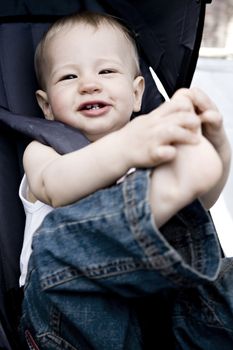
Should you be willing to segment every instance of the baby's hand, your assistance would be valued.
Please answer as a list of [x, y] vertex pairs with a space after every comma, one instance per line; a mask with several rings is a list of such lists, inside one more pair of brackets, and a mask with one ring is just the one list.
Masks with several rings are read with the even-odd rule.
[[180, 89], [174, 96], [178, 93], [182, 95], [187, 97], [193, 105], [193, 109], [199, 117], [202, 125], [202, 132], [203, 136], [207, 138], [209, 142], [213, 145], [223, 162], [230, 160], [230, 155], [231, 151], [229, 142], [224, 128], [222, 116], [214, 103], [203, 91], [198, 88], [192, 88], [190, 89]]
[[219, 156], [222, 161], [224, 168], [228, 168], [230, 163], [231, 155], [231, 147], [224, 128], [222, 116], [214, 103], [204, 92], [197, 88], [190, 89], [190, 91], [192, 98], [196, 111], [200, 118], [202, 125], [202, 132], [205, 137], [211, 142], [217, 152]]
[[193, 105], [190, 98], [179, 92], [168, 102], [167, 102], [147, 115], [141, 116], [135, 119], [124, 127], [120, 132], [121, 136], [121, 140], [127, 140], [127, 147], [124, 143], [124, 148], [131, 158], [129, 164], [135, 167], [152, 167], [165, 162], [171, 161], [176, 155], [176, 146], [179, 144], [194, 144], [199, 142], [200, 138], [200, 119], [194, 111]]
[[202, 127], [203, 135], [212, 143], [216, 150], [221, 149], [227, 140], [227, 139], [223, 124], [223, 119], [217, 107], [214, 103], [204, 92], [197, 88], [190, 89], [191, 97], [193, 101], [195, 109], [200, 118], [202, 123]]

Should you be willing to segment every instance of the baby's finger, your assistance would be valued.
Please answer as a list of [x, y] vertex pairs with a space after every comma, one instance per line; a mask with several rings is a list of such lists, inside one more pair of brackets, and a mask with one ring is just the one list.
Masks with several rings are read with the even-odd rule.
[[172, 113], [171, 114], [163, 118], [160, 122], [168, 125], [168, 127], [171, 125], [177, 125], [181, 127], [186, 128], [193, 130], [194, 130], [198, 129], [201, 125], [201, 121], [199, 117], [195, 113], [187, 112], [182, 112], [184, 111], [180, 112]]
[[171, 145], [162, 145], [158, 147], [157, 147], [156, 151], [159, 159], [163, 162], [169, 161], [173, 159], [175, 159], [174, 158], [176, 154], [176, 147]]
[[176, 106], [178, 111], [179, 110], [190, 111], [194, 111], [194, 108], [193, 103], [191, 98], [190, 89], [183, 88], [178, 90], [177, 90], [173, 96], [172, 95], [171, 102], [173, 102]]
[[[169, 115], [169, 114], [181, 111], [186, 111], [190, 112], [194, 111], [194, 108], [191, 100], [187, 92], [183, 93], [182, 94], [180, 90], [178, 90], [173, 96], [170, 101], [166, 101], [159, 107], [155, 110], [150, 113], [161, 117], [163, 117]], [[181, 89], [186, 91], [188, 89]]]
[[190, 96], [195, 107], [200, 113], [202, 113], [208, 110], [213, 110], [218, 111], [218, 109], [216, 105], [206, 93], [205, 93], [200, 89], [196, 87], [194, 87], [190, 89]]
[[200, 138], [200, 134], [189, 129], [184, 128], [178, 125], [168, 125], [166, 128], [162, 128], [160, 133], [161, 143], [161, 144], [165, 145], [172, 144], [194, 144], [199, 142]]
[[214, 128], [218, 129], [222, 127], [223, 123], [223, 118], [221, 114], [216, 110], [208, 110], [200, 114], [200, 118], [202, 123], [206, 123], [210, 125], [213, 129]]
[[155, 160], [153, 166], [155, 166], [171, 161], [175, 158], [176, 154], [176, 147], [172, 145], [161, 145], [153, 148], [153, 149], [151, 152], [151, 159]]

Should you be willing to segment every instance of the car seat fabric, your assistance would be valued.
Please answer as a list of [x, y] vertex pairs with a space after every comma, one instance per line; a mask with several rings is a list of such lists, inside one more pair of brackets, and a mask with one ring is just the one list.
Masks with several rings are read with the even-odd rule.
[[14, 328], [16, 321], [16, 315], [18, 315], [18, 301], [19, 296], [18, 285], [19, 267], [18, 260], [22, 244], [22, 234], [24, 227], [24, 213], [20, 203], [17, 197], [20, 178], [20, 171], [18, 154], [19, 150], [19, 146], [16, 139], [12, 140], [12, 135], [1, 130], [0, 133], [0, 162], [1, 166], [0, 179], [0, 255], [0, 314], [1, 326], [5, 329], [10, 330]]
[[195, 67], [202, 31], [204, 17], [205, 1], [193, 0], [160, 1], [148, 0], [143, 1], [105, 0], [69, 0], [42, 0], [38, 2], [33, 0], [16, 1], [9, 0], [0, 4], [0, 164], [1, 168], [0, 177], [0, 348], [18, 349], [17, 339], [15, 333], [20, 295], [18, 287], [19, 269], [19, 256], [21, 250], [24, 226], [24, 214], [18, 195], [18, 187], [23, 174], [22, 163], [22, 155], [26, 145], [32, 139], [36, 139], [43, 143], [48, 144], [62, 154], [78, 149], [88, 144], [87, 139], [77, 131], [61, 123], [48, 121], [44, 119], [36, 101], [34, 93], [37, 87], [33, 64], [33, 57], [35, 48], [39, 40], [52, 21], [61, 16], [86, 9], [94, 11], [107, 12], [119, 17], [134, 31], [140, 47], [141, 57], [141, 69], [146, 81], [146, 90], [144, 94], [141, 113], [147, 113], [162, 103], [164, 99], [157, 88], [149, 70], [150, 65], [156, 72], [170, 96], [178, 87], [189, 86]]

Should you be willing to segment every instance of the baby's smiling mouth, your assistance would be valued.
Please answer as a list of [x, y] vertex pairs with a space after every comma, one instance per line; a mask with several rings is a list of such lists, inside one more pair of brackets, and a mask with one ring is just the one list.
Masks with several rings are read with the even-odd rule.
[[110, 111], [111, 105], [103, 101], [90, 101], [83, 103], [79, 106], [78, 111], [84, 115], [84, 116], [91, 117], [100, 117], [104, 115]]

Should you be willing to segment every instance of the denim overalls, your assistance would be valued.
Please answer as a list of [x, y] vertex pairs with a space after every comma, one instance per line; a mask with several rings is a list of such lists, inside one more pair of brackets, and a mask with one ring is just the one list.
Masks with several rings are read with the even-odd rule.
[[[48, 214], [33, 240], [33, 251], [29, 265], [29, 270], [25, 287], [20, 332], [26, 348], [33, 349], [92, 350], [186, 349], [233, 350], [233, 319], [232, 315], [233, 285], [232, 260], [228, 259], [221, 260], [218, 240], [211, 219], [200, 203], [196, 201], [182, 210], [158, 231], [149, 206], [148, 194], [150, 174], [149, 170], [137, 170], [121, 183], [93, 194], [72, 205], [57, 209]], [[160, 338], [163, 342], [164, 346], [157, 344]]]

